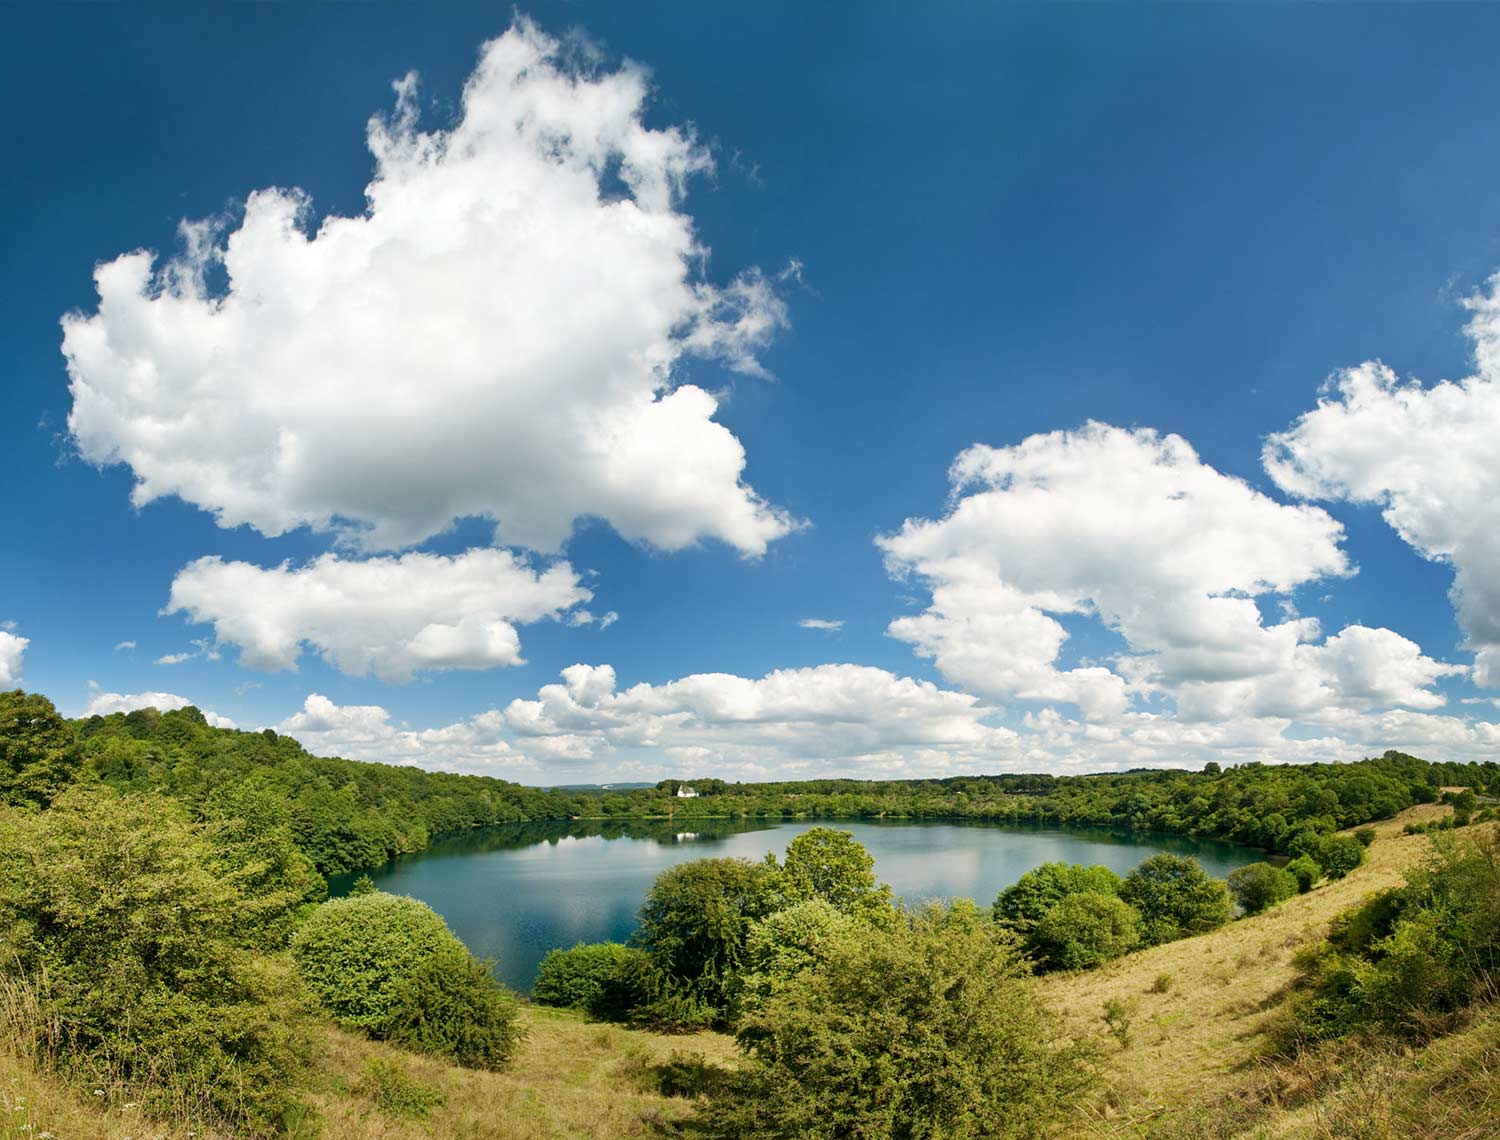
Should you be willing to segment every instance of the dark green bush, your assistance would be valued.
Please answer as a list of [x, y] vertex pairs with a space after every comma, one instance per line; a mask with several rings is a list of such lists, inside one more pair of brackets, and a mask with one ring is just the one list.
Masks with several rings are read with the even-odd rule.
[[1264, 861], [1237, 868], [1228, 876], [1227, 883], [1229, 891], [1246, 915], [1258, 914], [1298, 893], [1300, 888], [1299, 879], [1289, 870], [1272, 866]]
[[1360, 866], [1365, 860], [1365, 847], [1358, 839], [1351, 836], [1325, 836], [1313, 855], [1330, 879], [1340, 879]]
[[532, 987], [532, 998], [544, 1004], [580, 1009], [601, 1016], [624, 1016], [628, 1009], [611, 1009], [611, 997], [619, 987], [611, 988], [611, 983], [631, 949], [619, 943], [607, 942], [587, 944], [581, 942], [570, 949], [552, 949], [543, 959]]
[[1027, 978], [1027, 965], [1012, 941], [976, 913], [927, 909], [886, 930], [862, 928], [859, 936], [841, 941], [829, 958], [815, 969], [802, 971], [742, 1022], [737, 1035], [750, 1061], [710, 1095], [701, 1124], [708, 1135], [737, 1140], [890, 1140], [920, 1137], [936, 1140], [1034, 1138], [1075, 1101], [1086, 1081], [1076, 1053], [1055, 1048], [1050, 1024]]
[[1412, 872], [1406, 886], [1373, 897], [1338, 920], [1328, 939], [1297, 959], [1302, 975], [1292, 1009], [1294, 1034], [1313, 1039], [1339, 1037], [1360, 1030], [1376, 1030], [1421, 1039], [1442, 1030], [1453, 1016], [1482, 997], [1493, 995], [1500, 980], [1500, 838], [1490, 835], [1434, 838], [1436, 856], [1432, 865]]
[[1154, 945], [1214, 929], [1227, 923], [1232, 916], [1232, 907], [1226, 883], [1209, 877], [1195, 859], [1161, 853], [1145, 860], [1126, 877], [1120, 888], [1120, 897], [1135, 907], [1142, 917], [1145, 939]]
[[993, 910], [995, 919], [1021, 934], [1027, 934], [1059, 902], [1069, 895], [1087, 892], [1099, 894], [1118, 895], [1121, 884], [1121, 878], [1108, 868], [1100, 865], [1088, 866], [1049, 862], [1027, 872], [1014, 884], [1002, 890], [995, 902]]
[[450, 1058], [466, 1068], [495, 1070], [510, 1060], [525, 1034], [517, 1022], [518, 1006], [515, 996], [494, 980], [490, 964], [476, 960], [458, 940], [437, 950], [398, 986], [387, 1019], [386, 1037], [394, 1043], [410, 1049]]
[[1301, 855], [1287, 862], [1285, 869], [1295, 879], [1299, 893], [1308, 893], [1322, 877], [1322, 869], [1314, 859], [1307, 855]]
[[1058, 969], [1090, 969], [1128, 953], [1140, 943], [1142, 936], [1141, 918], [1135, 909], [1113, 894], [1083, 892], [1069, 895], [1056, 904], [1034, 928], [1028, 942], [1046, 966]]
[[1354, 836], [1366, 849], [1372, 845], [1377, 837], [1377, 833], [1375, 829], [1370, 827], [1362, 827], [1354, 830]]

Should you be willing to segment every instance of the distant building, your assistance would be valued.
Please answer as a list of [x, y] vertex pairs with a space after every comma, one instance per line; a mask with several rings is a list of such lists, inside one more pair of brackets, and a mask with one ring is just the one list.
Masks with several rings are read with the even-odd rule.
[[684, 784], [679, 786], [676, 795], [679, 798], [694, 798], [698, 796], [698, 792], [694, 788], [689, 785]]

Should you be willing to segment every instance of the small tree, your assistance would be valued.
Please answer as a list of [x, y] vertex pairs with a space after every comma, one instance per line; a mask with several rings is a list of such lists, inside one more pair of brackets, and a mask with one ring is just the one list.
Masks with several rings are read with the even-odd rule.
[[1322, 877], [1322, 868], [1310, 855], [1301, 855], [1287, 863], [1285, 870], [1293, 876], [1296, 881], [1298, 893], [1308, 893]]
[[1027, 872], [1015, 883], [1001, 892], [994, 903], [994, 916], [997, 921], [1021, 934], [1029, 933], [1054, 906], [1067, 896], [1087, 892], [1099, 894], [1118, 895], [1121, 884], [1121, 878], [1108, 868], [1101, 865], [1087, 866], [1057, 862], [1049, 862]]
[[1232, 896], [1247, 915], [1258, 914], [1299, 892], [1298, 879], [1291, 872], [1260, 861], [1237, 869], [1228, 876], [1227, 885]]
[[1339, 879], [1356, 869], [1365, 861], [1365, 847], [1355, 837], [1338, 835], [1323, 836], [1314, 856], [1330, 879]]
[[1054, 1048], [1048, 1019], [1027, 979], [1027, 967], [1014, 944], [974, 911], [953, 914], [943, 908], [928, 908], [883, 931], [867, 928], [840, 943], [819, 967], [800, 972], [743, 1021], [738, 1036], [750, 1062], [710, 1096], [703, 1122], [709, 1135], [737, 1140], [890, 1140], [912, 1137], [946, 1140], [1029, 1138], [1039, 1134], [1081, 1093], [1085, 1078], [1074, 1051]]
[[816, 898], [821, 899], [845, 914], [867, 913], [874, 908], [890, 909], [891, 891], [888, 885], [878, 884], [873, 870], [874, 860], [866, 848], [855, 840], [850, 832], [819, 826], [797, 835], [788, 846], [780, 874], [779, 886], [788, 902], [801, 902]]
[[517, 1021], [518, 1007], [515, 996], [495, 981], [489, 963], [477, 961], [457, 939], [435, 952], [398, 986], [387, 1019], [387, 1039], [404, 1047], [449, 1057], [465, 1068], [496, 1070], [508, 1062], [525, 1035]]
[[756, 1008], [804, 970], [815, 968], [836, 951], [841, 941], [852, 936], [859, 926], [856, 921], [821, 898], [813, 898], [774, 913], [752, 926], [748, 936], [738, 1004], [742, 1010]]
[[1194, 858], [1161, 853], [1145, 860], [1126, 877], [1120, 889], [1120, 896], [1135, 907], [1143, 917], [1147, 942], [1157, 944], [1214, 929], [1230, 921], [1233, 911], [1226, 883], [1209, 877]]
[[1127, 953], [1140, 943], [1142, 935], [1141, 919], [1135, 909], [1115, 895], [1092, 892], [1084, 892], [1068, 896], [1055, 905], [1036, 926], [1029, 941], [1046, 965], [1059, 969], [1090, 969]]
[[27, 693], [19, 689], [0, 693], [0, 802], [46, 805], [67, 786], [77, 769], [80, 759], [72, 728], [60, 715], [50, 700], [40, 694]]
[[[609, 942], [586, 944], [580, 942], [570, 949], [553, 949], [542, 959], [532, 989], [532, 997], [540, 1003], [584, 1010], [600, 1016], [608, 1016], [606, 996], [610, 993], [610, 985], [625, 958], [633, 952], [621, 943]], [[618, 1015], [623, 1016], [626, 1010], [618, 1010]]]
[[776, 869], [735, 857], [692, 861], [667, 869], [657, 877], [640, 912], [635, 944], [648, 951], [676, 994], [722, 1015], [727, 1012], [732, 981], [742, 965], [745, 942], [751, 925], [773, 911]]

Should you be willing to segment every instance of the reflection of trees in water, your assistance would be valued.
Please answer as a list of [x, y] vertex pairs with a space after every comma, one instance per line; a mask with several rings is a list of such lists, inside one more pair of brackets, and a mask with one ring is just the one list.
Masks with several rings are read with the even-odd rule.
[[[396, 859], [371, 871], [376, 877], [400, 864], [427, 859], [527, 849], [544, 843], [554, 845], [564, 840], [597, 838], [605, 840], [628, 839], [653, 842], [668, 847], [716, 842], [735, 835], [773, 829], [782, 825], [780, 820], [763, 821], [694, 818], [689, 825], [668, 820], [598, 820], [552, 821], [507, 824], [448, 835], [433, 842], [423, 851]], [[334, 896], [345, 894], [359, 874], [352, 873], [329, 878], [329, 893]]]

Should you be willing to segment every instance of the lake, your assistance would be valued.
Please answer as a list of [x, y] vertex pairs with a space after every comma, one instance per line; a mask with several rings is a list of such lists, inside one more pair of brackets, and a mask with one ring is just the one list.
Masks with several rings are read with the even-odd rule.
[[[960, 822], [868, 821], [695, 821], [568, 822], [507, 825], [438, 840], [425, 852], [397, 859], [368, 873], [380, 889], [419, 898], [434, 908], [477, 956], [495, 958], [497, 975], [516, 990], [528, 991], [540, 959], [550, 948], [610, 939], [624, 942], [634, 930], [636, 913], [657, 873], [675, 864], [703, 857], [740, 856], [758, 860], [771, 850], [780, 857], [793, 837], [819, 824], [849, 831], [874, 855], [876, 874], [908, 902], [940, 897], [970, 897], [985, 905], [1028, 870], [1048, 861], [1104, 865], [1123, 875], [1148, 856], [1163, 852], [1195, 856], [1214, 877], [1264, 857], [1256, 850], [1218, 841], [1084, 829]], [[341, 876], [329, 881], [332, 894], [346, 893], [355, 876]]]

